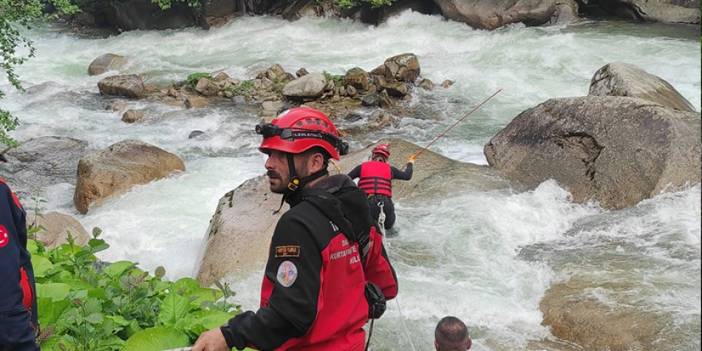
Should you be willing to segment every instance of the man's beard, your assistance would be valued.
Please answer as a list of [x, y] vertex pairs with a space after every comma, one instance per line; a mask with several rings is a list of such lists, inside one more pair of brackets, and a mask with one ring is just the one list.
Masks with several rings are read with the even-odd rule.
[[275, 179], [280, 181], [280, 184], [276, 187], [269, 183], [271, 192], [279, 194], [284, 194], [287, 190], [287, 183], [289, 182], [284, 181], [279, 173], [271, 170], [269, 170], [266, 174], [269, 178], [270, 179]]

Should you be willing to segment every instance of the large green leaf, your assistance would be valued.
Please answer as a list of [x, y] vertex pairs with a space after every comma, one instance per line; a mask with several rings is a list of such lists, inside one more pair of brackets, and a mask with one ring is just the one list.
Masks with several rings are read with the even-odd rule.
[[182, 278], [173, 283], [173, 289], [177, 292], [183, 295], [188, 295], [192, 292], [200, 288], [199, 283], [194, 279], [185, 277], [187, 278]]
[[177, 331], [176, 329], [168, 327], [155, 327], [142, 330], [136, 333], [129, 338], [124, 345], [123, 351], [161, 351], [176, 348], [185, 347], [190, 345], [189, 338], [185, 333]]
[[32, 257], [32, 264], [34, 271], [34, 276], [37, 278], [42, 278], [46, 276], [47, 272], [53, 268], [53, 265], [49, 259], [42, 256], [36, 255]]
[[189, 299], [172, 292], [165, 297], [162, 303], [158, 319], [161, 324], [168, 326], [175, 326], [177, 322], [187, 316], [190, 308]]
[[70, 302], [66, 300], [54, 301], [53, 299], [45, 297], [37, 297], [37, 306], [39, 313], [38, 313], [40, 325], [44, 327], [50, 326], [56, 323], [56, 322], [64, 311], [70, 304]]
[[205, 331], [219, 327], [225, 325], [228, 321], [230, 319], [234, 317], [234, 314], [225, 312], [218, 310], [200, 310], [202, 311], [197, 311], [192, 314], [193, 318], [193, 323], [188, 330], [196, 334], [200, 334]]
[[69, 293], [71, 288], [68, 284], [62, 283], [46, 283], [42, 284], [37, 282], [36, 287], [37, 293], [37, 297], [42, 297], [49, 298], [55, 301], [60, 301], [66, 299]]
[[112, 277], [117, 277], [122, 275], [126, 271], [136, 265], [135, 263], [127, 261], [119, 261], [110, 264], [110, 265], [104, 268], [104, 273]]

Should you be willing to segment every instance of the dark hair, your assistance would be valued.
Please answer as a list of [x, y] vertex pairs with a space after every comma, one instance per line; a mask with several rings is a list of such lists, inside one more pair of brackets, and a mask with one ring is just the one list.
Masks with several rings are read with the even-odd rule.
[[325, 170], [328, 168], [330, 156], [322, 147], [313, 147], [300, 154], [306, 157], [310, 156], [316, 153], [321, 153], [324, 159], [322, 169]]
[[443, 318], [439, 321], [435, 330], [435, 339], [438, 351], [462, 351], [466, 350], [467, 343], [470, 337], [466, 325], [458, 318], [452, 316], [448, 316]]

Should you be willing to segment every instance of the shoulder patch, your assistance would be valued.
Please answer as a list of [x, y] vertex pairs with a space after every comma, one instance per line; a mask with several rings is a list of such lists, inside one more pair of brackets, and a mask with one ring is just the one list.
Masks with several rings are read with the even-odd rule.
[[277, 275], [277, 281], [284, 287], [289, 287], [293, 285], [298, 275], [298, 272], [297, 268], [293, 262], [286, 260], [281, 263], [278, 268]]
[[296, 245], [288, 245], [284, 246], [276, 246], [275, 249], [275, 258], [279, 258], [300, 257], [300, 253], [301, 249], [300, 246]]
[[5, 226], [4, 227], [1, 223], [0, 225], [0, 248], [6, 247], [8, 243], [9, 245], [10, 238], [9, 233]]

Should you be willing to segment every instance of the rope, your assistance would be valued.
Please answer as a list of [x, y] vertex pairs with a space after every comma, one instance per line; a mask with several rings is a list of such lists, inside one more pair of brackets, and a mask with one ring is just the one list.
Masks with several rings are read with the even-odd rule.
[[497, 91], [490, 96], [484, 100], [452, 125], [445, 130], [434, 138], [430, 143], [411, 156], [411, 158], [415, 159], [431, 146], [448, 132], [469, 116], [487, 102], [502, 91], [502, 89], [498, 89]]

